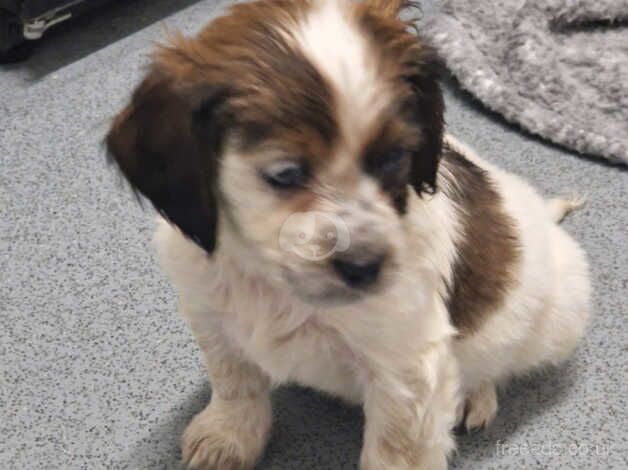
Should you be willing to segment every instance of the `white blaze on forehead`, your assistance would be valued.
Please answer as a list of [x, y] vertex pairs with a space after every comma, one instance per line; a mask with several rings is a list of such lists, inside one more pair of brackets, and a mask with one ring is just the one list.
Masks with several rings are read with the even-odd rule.
[[384, 82], [378, 77], [377, 65], [371, 45], [350, 13], [351, 3], [340, 0], [314, 0], [312, 8], [298, 25], [294, 35], [303, 52], [331, 86], [337, 108], [337, 117], [345, 145], [352, 147], [360, 143], [360, 136], [366, 132], [388, 100]]

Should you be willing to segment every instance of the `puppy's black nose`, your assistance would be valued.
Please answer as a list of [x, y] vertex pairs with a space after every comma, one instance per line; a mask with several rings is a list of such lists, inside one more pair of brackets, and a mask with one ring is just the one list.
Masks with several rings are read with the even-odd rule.
[[380, 273], [384, 258], [383, 255], [379, 257], [361, 260], [355, 259], [346, 259], [338, 258], [333, 260], [332, 264], [336, 272], [349, 287], [356, 288], [364, 288], [369, 286], [376, 282]]

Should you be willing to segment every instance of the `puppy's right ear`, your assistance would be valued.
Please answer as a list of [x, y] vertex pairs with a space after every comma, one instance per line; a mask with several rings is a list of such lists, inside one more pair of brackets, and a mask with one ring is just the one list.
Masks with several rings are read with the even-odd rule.
[[109, 153], [133, 188], [149, 199], [159, 212], [210, 254], [215, 249], [218, 213], [216, 189], [217, 161], [223, 132], [219, 109], [224, 101], [225, 93], [207, 86], [178, 86], [173, 79], [158, 70], [153, 70], [134, 92], [131, 102], [116, 118], [106, 138], [106, 144]]

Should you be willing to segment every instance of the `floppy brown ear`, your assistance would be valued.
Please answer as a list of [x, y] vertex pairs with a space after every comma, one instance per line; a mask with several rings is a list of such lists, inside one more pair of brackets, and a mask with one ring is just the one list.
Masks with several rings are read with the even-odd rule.
[[415, 54], [404, 78], [411, 86], [413, 95], [410, 104], [411, 108], [410, 112], [422, 131], [422, 141], [420, 147], [413, 156], [410, 174], [410, 182], [418, 194], [435, 192], [438, 167], [441, 154], [444, 126], [444, 101], [439, 82], [440, 72], [442, 66], [435, 52], [427, 46], [421, 45]]
[[177, 86], [172, 79], [157, 70], [153, 70], [134, 92], [131, 102], [116, 118], [106, 138], [106, 143], [109, 154], [131, 185], [151, 202], [158, 211], [209, 253], [215, 248], [218, 210], [215, 185], [221, 134], [217, 109], [223, 101], [224, 92], [208, 88], [182, 88]]

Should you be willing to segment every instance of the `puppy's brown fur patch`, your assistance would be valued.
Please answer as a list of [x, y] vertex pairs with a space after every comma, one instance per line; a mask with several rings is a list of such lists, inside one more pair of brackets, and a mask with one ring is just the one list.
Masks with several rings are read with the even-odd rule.
[[241, 142], [245, 147], [251, 147], [271, 137], [302, 152], [304, 147], [318, 157], [328, 154], [322, 147], [332, 145], [338, 129], [333, 114], [333, 99], [330, 87], [321, 74], [291, 41], [289, 28], [291, 24], [296, 24], [309, 7], [309, 2], [267, 1], [235, 5], [229, 15], [221, 17], [212, 22], [195, 38], [174, 37], [171, 46], [161, 48], [156, 57], [156, 63], [183, 82], [207, 83], [229, 90], [232, 126], [240, 132]]
[[[368, 0], [356, 6], [356, 13], [362, 27], [371, 41], [374, 58], [381, 64], [380, 69], [386, 71], [386, 78], [397, 83], [396, 90], [400, 114], [409, 117], [416, 123], [421, 134], [420, 144], [413, 154], [412, 163], [410, 170], [410, 183], [419, 194], [434, 191], [439, 158], [441, 153], [443, 130], [444, 103], [438, 79], [440, 71], [440, 61], [434, 50], [408, 31], [415, 28], [413, 20], [404, 21], [399, 18], [399, 12], [406, 8], [416, 8], [415, 2], [407, 0]], [[410, 85], [406, 89], [398, 84]], [[401, 205], [405, 204], [402, 199]]]
[[517, 265], [520, 258], [520, 247], [513, 220], [503, 211], [501, 198], [485, 171], [446, 145], [443, 149], [442, 163], [446, 169], [442, 174], [447, 181], [443, 189], [459, 208], [463, 232], [457, 247], [457, 257], [454, 263], [452, 281], [448, 288], [447, 305], [452, 322], [463, 336], [473, 333], [480, 327], [487, 317], [499, 308], [515, 282]]

